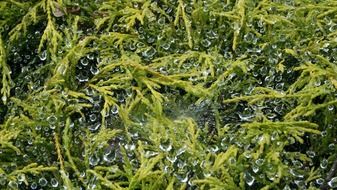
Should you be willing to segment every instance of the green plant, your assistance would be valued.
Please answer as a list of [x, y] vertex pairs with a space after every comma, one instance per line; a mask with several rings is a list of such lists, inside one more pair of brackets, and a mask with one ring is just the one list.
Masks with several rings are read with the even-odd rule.
[[337, 81], [337, 3], [333, 0], [318, 1], [314, 0], [264, 0], [260, 1], [254, 0], [99, 0], [91, 1], [73, 0], [2, 0], [0, 4], [0, 73], [1, 77], [0, 130], [0, 189], [7, 189], [226, 189], [332, 189], [337, 187], [336, 109]]

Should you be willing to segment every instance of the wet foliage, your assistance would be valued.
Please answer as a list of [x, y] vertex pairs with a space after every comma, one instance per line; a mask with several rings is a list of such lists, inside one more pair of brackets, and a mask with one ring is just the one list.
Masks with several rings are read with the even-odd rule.
[[337, 1], [329, 0], [159, 0], [0, 0], [0, 189], [153, 189], [189, 189], [265, 189], [337, 189], [337, 116]]

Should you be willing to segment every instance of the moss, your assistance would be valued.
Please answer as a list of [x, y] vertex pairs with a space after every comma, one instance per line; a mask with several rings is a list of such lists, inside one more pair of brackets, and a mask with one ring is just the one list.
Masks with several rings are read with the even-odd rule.
[[318, 1], [308, 0], [284, 1], [229, 0], [225, 1], [211, 0], [200, 1], [196, 0], [110, 0], [82, 1], [56, 0], [6, 0], [0, 2], [0, 94], [0, 189], [234, 189], [332, 189], [337, 187], [336, 121], [337, 57], [337, 5], [335, 0]]

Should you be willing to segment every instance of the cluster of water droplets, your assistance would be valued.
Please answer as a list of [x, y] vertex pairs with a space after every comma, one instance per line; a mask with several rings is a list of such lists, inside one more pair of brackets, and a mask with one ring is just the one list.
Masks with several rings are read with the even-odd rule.
[[79, 83], [83, 83], [88, 82], [88, 80], [99, 73], [99, 70], [97, 66], [99, 64], [100, 58], [95, 54], [88, 54], [87, 56], [83, 57], [80, 59], [78, 64], [77, 65], [77, 72], [76, 79], [77, 79]]
[[29, 174], [25, 174], [21, 173], [16, 176], [16, 179], [12, 180], [9, 180], [3, 175], [0, 176], [0, 184], [4, 186], [6, 185], [8, 189], [18, 189], [23, 188], [28, 184], [29, 184], [28, 188], [33, 190], [40, 189], [47, 189], [45, 188], [52, 189], [62, 189], [61, 181], [60, 180], [53, 177], [42, 176], [38, 176]]

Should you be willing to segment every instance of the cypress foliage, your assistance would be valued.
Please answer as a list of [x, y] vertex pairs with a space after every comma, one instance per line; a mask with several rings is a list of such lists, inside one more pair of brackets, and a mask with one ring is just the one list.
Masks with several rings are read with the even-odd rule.
[[162, 190], [185, 189], [212, 189], [216, 190], [259, 189], [337, 189], [337, 129], [336, 125], [337, 85], [337, 1], [329, 0], [147, 0], [1, 0], [0, 8], [0, 189], [136, 189]]

